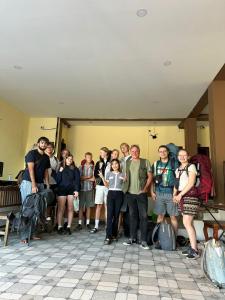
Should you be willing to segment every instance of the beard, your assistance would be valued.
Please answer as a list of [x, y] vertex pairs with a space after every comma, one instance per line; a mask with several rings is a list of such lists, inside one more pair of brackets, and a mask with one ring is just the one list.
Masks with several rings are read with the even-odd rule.
[[41, 151], [45, 151], [46, 150], [46, 146], [40, 146], [39, 144], [38, 149]]

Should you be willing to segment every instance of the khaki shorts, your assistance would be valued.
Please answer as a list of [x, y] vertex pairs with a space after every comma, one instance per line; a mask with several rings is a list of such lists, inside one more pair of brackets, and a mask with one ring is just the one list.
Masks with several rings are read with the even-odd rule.
[[79, 207], [80, 209], [85, 207], [87, 208], [95, 206], [94, 199], [94, 194], [93, 190], [89, 191], [80, 191], [79, 196]]
[[104, 186], [96, 185], [95, 201], [95, 204], [105, 204], [105, 205], [107, 204], [107, 200], [108, 188], [107, 188]]

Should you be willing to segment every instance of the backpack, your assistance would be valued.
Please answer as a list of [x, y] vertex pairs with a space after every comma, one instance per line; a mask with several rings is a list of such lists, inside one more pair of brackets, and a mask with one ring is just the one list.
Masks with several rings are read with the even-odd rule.
[[225, 288], [225, 247], [221, 241], [217, 241], [213, 239], [206, 242], [205, 247], [203, 251], [201, 262], [201, 266], [204, 273], [207, 278], [217, 287], [221, 288]]
[[[177, 250], [176, 249], [176, 236], [173, 229], [172, 225], [164, 222], [157, 224], [153, 231], [152, 236], [152, 242], [155, 246], [155, 244], [159, 244], [160, 245], [162, 250], [171, 251]], [[156, 236], [158, 233], [158, 238], [156, 243]]]
[[[153, 232], [156, 226], [157, 226], [159, 225], [151, 221], [148, 221], [147, 230], [147, 234], [146, 241], [149, 246], [153, 245], [153, 240], [152, 235], [153, 237]], [[159, 232], [156, 232], [154, 236], [154, 243], [156, 243], [158, 239], [157, 233]]]
[[169, 152], [169, 157], [172, 159], [174, 159], [174, 161], [178, 161], [177, 156], [179, 151], [179, 147], [177, 146], [173, 143], [170, 143], [165, 146], [168, 148]]
[[47, 206], [46, 198], [40, 193], [34, 193], [27, 196], [22, 204], [22, 205], [19, 217], [18, 231], [22, 240], [27, 240], [29, 246], [30, 239], [32, 232], [36, 227], [37, 223], [39, 222], [44, 224], [45, 222], [45, 214]]
[[213, 180], [211, 162], [208, 156], [200, 154], [198, 154], [191, 157], [190, 162], [190, 163], [195, 165], [196, 167], [197, 172], [196, 183], [195, 185], [198, 198], [205, 201], [206, 202], [208, 201], [209, 195], [213, 196]]

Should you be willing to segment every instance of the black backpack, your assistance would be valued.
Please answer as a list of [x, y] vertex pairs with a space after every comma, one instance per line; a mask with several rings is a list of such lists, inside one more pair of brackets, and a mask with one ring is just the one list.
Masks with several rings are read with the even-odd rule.
[[46, 198], [40, 193], [34, 193], [29, 195], [28, 195], [22, 204], [22, 205], [19, 218], [18, 231], [22, 240], [27, 240], [29, 244], [32, 231], [36, 229], [37, 223], [41, 223], [44, 224], [45, 222], [45, 214], [47, 206]]

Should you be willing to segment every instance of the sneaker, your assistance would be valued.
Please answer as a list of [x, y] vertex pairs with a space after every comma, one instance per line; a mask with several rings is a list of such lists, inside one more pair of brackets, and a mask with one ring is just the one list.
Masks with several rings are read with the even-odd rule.
[[111, 239], [107, 238], [104, 240], [104, 245], [110, 245], [111, 243]]
[[182, 251], [182, 253], [181, 254], [185, 256], [188, 256], [191, 250], [191, 246], [189, 246], [186, 250]]
[[71, 231], [70, 227], [67, 227], [65, 231], [66, 234], [71, 235]]
[[191, 248], [189, 254], [185, 257], [188, 259], [194, 259], [192, 260], [199, 258], [200, 257], [199, 252], [200, 251], [197, 251]]
[[57, 229], [57, 233], [59, 234], [63, 234], [63, 230], [64, 232], [63, 227], [61, 227]]
[[147, 243], [147, 241], [146, 243], [145, 241], [141, 243], [140, 247], [146, 250], [149, 250], [150, 248]]
[[162, 250], [160, 243], [156, 243], [154, 247], [156, 250]]
[[90, 230], [90, 233], [97, 233], [98, 231], [98, 229], [96, 228], [92, 228], [94, 229]]
[[119, 239], [115, 236], [113, 236], [112, 238], [112, 242], [113, 241], [117, 242], [118, 240]]
[[82, 230], [82, 225], [80, 224], [78, 224], [76, 228], [76, 230]]
[[64, 230], [66, 230], [68, 225], [68, 222], [65, 222], [63, 226]]
[[86, 227], [89, 231], [91, 229], [90, 224], [87, 224]]
[[125, 242], [123, 242], [123, 245], [125, 245], [129, 246], [135, 243], [137, 243], [137, 241], [133, 239], [134, 240], [130, 239], [129, 239]]

